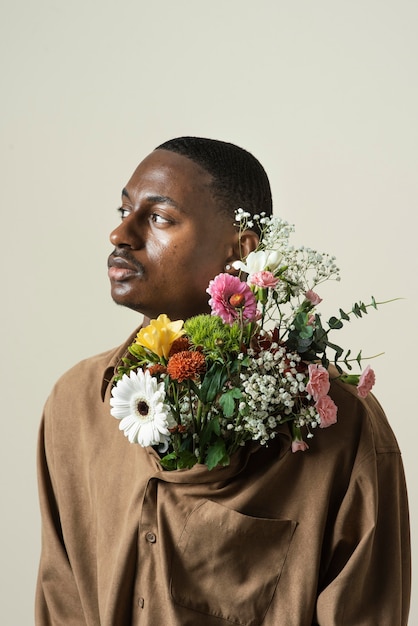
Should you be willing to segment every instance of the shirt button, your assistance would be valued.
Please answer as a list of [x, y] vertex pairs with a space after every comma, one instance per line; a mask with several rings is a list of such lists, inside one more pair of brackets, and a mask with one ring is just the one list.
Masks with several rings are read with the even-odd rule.
[[139, 608], [143, 608], [144, 606], [144, 598], [142, 597], [138, 597], [137, 602], [137, 604]]
[[156, 535], [152, 532], [147, 532], [146, 535], [146, 540], [150, 543], [155, 543], [156, 541]]

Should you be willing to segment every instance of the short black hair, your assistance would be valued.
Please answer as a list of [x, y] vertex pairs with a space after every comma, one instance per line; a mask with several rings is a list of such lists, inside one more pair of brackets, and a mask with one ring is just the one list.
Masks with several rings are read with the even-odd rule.
[[[263, 212], [269, 217], [272, 213], [272, 198], [270, 184], [266, 173], [260, 162], [249, 152], [231, 143], [207, 138], [185, 136], [169, 140], [163, 143], [156, 148], [171, 151], [184, 156], [190, 159], [203, 168], [213, 177], [211, 187], [214, 197], [220, 201], [220, 210], [229, 217], [235, 218], [235, 212], [239, 207], [253, 215]], [[254, 230], [258, 230], [254, 223]]]

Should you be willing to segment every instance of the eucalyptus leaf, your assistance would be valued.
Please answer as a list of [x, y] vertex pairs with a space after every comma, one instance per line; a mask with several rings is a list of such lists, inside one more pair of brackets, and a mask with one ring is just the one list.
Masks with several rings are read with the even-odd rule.
[[355, 303], [352, 310], [355, 316], [361, 318], [362, 316], [362, 311], [360, 305], [357, 303]]
[[308, 325], [306, 326], [300, 330], [299, 335], [300, 338], [303, 339], [311, 339], [313, 335], [314, 331], [312, 326]]
[[310, 338], [298, 337], [297, 346], [297, 351], [302, 354], [306, 352], [308, 350], [312, 343], [312, 339]]
[[334, 330], [339, 329], [341, 329], [343, 326], [343, 322], [334, 316], [333, 316], [328, 320], [328, 324], [330, 328]]
[[343, 319], [347, 321], [351, 320], [350, 319], [349, 315], [344, 311], [341, 308], [339, 309], [340, 317]]
[[328, 343], [328, 347], [335, 351], [335, 360], [337, 360], [341, 357], [344, 352], [343, 348], [342, 348], [336, 344], [329, 342]]

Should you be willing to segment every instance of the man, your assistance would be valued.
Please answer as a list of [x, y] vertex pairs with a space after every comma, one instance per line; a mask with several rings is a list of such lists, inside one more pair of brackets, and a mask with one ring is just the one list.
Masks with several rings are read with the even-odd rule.
[[[163, 471], [156, 449], [128, 443], [109, 413], [111, 380], [134, 335], [122, 347], [79, 363], [57, 383], [46, 405], [39, 446], [39, 475], [43, 536], [36, 605], [36, 624], [125, 626], [131, 624], [182, 626], [218, 626], [229, 624], [275, 626], [360, 626], [400, 626], [407, 623], [409, 600], [409, 535], [406, 493], [400, 451], [382, 410], [374, 398], [359, 399], [351, 387], [333, 382], [331, 394], [338, 407], [338, 423], [316, 436], [308, 453], [291, 454], [291, 439], [286, 426], [268, 447], [244, 446], [228, 466], [211, 470], [199, 464], [188, 470]], [[267, 177], [259, 162], [241, 148], [223, 142], [185, 137], [164, 143], [142, 161], [122, 192], [121, 223], [110, 235], [114, 250], [109, 259], [109, 275], [113, 300], [144, 315], [144, 325], [164, 312], [172, 321], [208, 312], [208, 281], [221, 272], [233, 272], [233, 263], [256, 248], [258, 233], [247, 229], [239, 239], [232, 217], [236, 208], [271, 214], [271, 195]]]

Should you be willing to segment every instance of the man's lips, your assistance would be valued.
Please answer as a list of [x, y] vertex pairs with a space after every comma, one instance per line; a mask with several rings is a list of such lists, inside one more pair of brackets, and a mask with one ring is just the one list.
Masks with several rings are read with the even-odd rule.
[[111, 280], [119, 281], [127, 279], [133, 276], [141, 275], [143, 271], [142, 265], [138, 263], [134, 263], [120, 256], [110, 255], [108, 259], [108, 275]]

